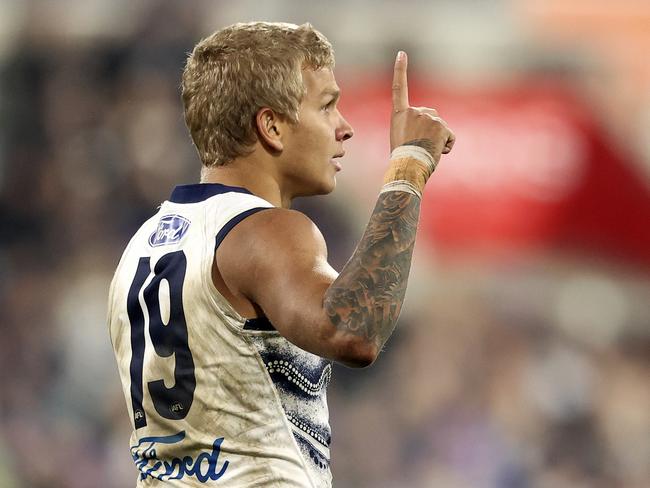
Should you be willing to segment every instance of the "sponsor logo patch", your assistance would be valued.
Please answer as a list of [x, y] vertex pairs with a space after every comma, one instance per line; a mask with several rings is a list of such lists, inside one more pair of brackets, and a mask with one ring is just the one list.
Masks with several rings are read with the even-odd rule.
[[165, 215], [159, 220], [157, 229], [149, 238], [149, 244], [153, 247], [168, 245], [176, 243], [180, 241], [187, 231], [190, 225], [190, 221], [183, 217], [178, 215], [173, 214], [171, 215]]
[[[223, 437], [215, 439], [210, 452], [201, 451], [196, 457], [186, 455], [181, 458], [177, 457], [171, 457], [160, 459], [157, 452], [158, 448], [179, 443], [185, 439], [185, 430], [168, 436], [156, 436], [141, 438], [135, 446], [131, 446], [131, 455], [140, 473], [140, 479], [154, 478], [161, 481], [174, 480], [180, 480], [186, 477], [193, 477], [201, 483], [218, 480], [224, 475], [230, 463], [227, 459], [219, 464]], [[179, 448], [178, 452], [186, 452]]]

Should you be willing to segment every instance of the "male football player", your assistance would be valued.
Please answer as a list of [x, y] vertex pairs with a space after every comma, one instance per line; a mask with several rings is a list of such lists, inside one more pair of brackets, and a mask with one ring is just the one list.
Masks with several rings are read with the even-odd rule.
[[390, 145], [392, 151], [376, 206], [355, 252], [339, 274], [328, 265], [326, 245], [317, 227], [303, 214], [290, 209], [293, 197], [332, 193], [346, 142], [354, 133], [337, 108], [340, 92], [333, 73], [334, 59], [331, 43], [311, 26], [258, 22], [229, 26], [201, 41], [190, 55], [183, 74], [182, 91], [186, 122], [203, 165], [201, 183], [176, 187], [157, 213], [139, 229], [125, 250], [112, 283], [109, 302], [109, 328], [132, 424], [131, 455], [140, 472], [137, 486], [331, 487], [330, 438], [326, 392], [333, 360], [356, 368], [372, 364], [396, 325], [405, 293], [424, 186], [439, 160], [454, 144], [454, 135], [433, 109], [409, 107], [406, 53], [400, 52], [395, 60]]

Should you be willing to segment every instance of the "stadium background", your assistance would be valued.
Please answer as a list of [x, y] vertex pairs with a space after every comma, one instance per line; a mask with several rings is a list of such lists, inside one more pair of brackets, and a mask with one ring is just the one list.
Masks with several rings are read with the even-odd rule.
[[359, 1], [301, 2], [111, 0], [1, 1], [0, 6], [0, 375], [0, 487], [132, 487], [136, 474], [128, 453], [129, 424], [105, 325], [106, 296], [110, 277], [128, 237], [177, 183], [198, 181], [199, 164], [183, 125], [178, 89], [184, 57], [198, 39], [225, 24], [256, 19], [314, 23], [335, 45], [343, 112], [355, 128], [335, 194], [297, 203], [320, 225], [328, 241], [332, 264], [340, 270], [360, 236], [377, 194], [386, 162], [391, 68], [397, 48], [410, 52], [411, 103], [437, 107], [459, 136], [454, 153], [444, 159], [427, 190], [407, 303], [397, 330], [376, 365], [364, 371], [336, 369], [329, 399], [334, 438], [333, 470], [337, 487], [643, 487], [650, 480], [650, 17], [648, 0]]

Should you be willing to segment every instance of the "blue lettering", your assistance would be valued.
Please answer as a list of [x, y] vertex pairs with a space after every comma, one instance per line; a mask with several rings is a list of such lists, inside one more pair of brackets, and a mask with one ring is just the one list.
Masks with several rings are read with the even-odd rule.
[[[182, 479], [185, 473], [184, 466], [181, 460], [177, 458], [173, 458], [171, 463], [164, 461], [165, 467], [165, 471], [164, 475], [168, 476], [167, 480], [168, 479]], [[176, 468], [178, 466], [178, 472], [176, 475], [172, 476]]]
[[[218, 473], [216, 470], [218, 459], [220, 452], [220, 448], [223, 438], [214, 440], [212, 452], [209, 454], [204, 452], [199, 455], [195, 461], [191, 473], [188, 467], [188, 473], [195, 475], [199, 481], [206, 482], [208, 479], [213, 480], [219, 479], [225, 472], [229, 463], [228, 461], [225, 461], [220, 471]], [[201, 471], [201, 468], [203, 461], [207, 461], [207, 470], [204, 475]]]
[[[195, 459], [190, 456], [185, 456], [181, 459], [176, 457], [169, 460], [157, 460], [156, 443], [171, 444], [182, 441], [185, 436], [185, 431], [172, 436], [156, 437], [149, 437], [140, 439], [137, 445], [131, 448], [133, 459], [140, 473], [140, 478], [144, 480], [148, 477], [153, 477], [160, 480], [181, 479], [186, 476], [194, 476], [199, 482], [204, 483], [209, 480], [217, 480], [224, 475], [229, 465], [229, 460], [224, 461], [218, 470], [218, 464], [223, 437], [215, 439], [210, 453], [202, 452]], [[140, 447], [146, 443], [146, 447], [140, 452]]]
[[189, 474], [191, 476], [192, 474], [192, 470], [193, 460], [194, 459], [189, 456], [185, 456], [183, 459], [183, 463], [185, 472]]
[[[194, 474], [199, 481], [203, 483], [209, 479], [209, 472], [210, 468], [209, 463], [209, 455], [203, 451], [197, 458], [194, 464], [191, 474]], [[201, 465], [204, 460], [208, 460], [208, 469], [205, 475], [201, 472]]]
[[220, 471], [216, 473], [216, 468], [218, 460], [220, 453], [220, 447], [224, 439], [223, 437], [215, 440], [213, 446], [212, 452], [210, 456], [210, 469], [211, 467], [210, 476], [210, 480], [216, 480], [223, 476], [229, 464], [229, 460], [225, 460]]
[[144, 478], [145, 478], [150, 475], [151, 475], [152, 472], [156, 471], [161, 467], [162, 463], [159, 461], [157, 461], [152, 467], [147, 470], [143, 472]]

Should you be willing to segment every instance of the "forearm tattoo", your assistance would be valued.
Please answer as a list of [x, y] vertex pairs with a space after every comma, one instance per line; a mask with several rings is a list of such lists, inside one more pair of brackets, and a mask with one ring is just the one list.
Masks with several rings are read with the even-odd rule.
[[381, 348], [394, 329], [404, 299], [414, 246], [420, 208], [420, 199], [406, 192], [390, 191], [380, 195], [363, 237], [353, 255], [326, 293], [324, 303], [326, 311], [331, 321], [337, 328], [362, 337]]

